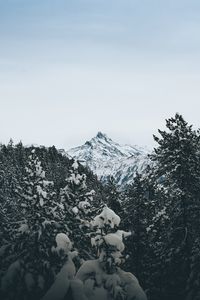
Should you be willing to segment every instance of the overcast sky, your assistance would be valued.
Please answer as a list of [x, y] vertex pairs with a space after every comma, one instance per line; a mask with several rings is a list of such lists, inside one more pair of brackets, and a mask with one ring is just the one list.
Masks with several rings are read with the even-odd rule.
[[181, 113], [188, 122], [200, 128], [200, 0], [187, 0], [75, 0], [0, 0], [0, 142], [7, 143], [11, 137], [16, 142], [21, 140], [26, 144], [35, 143], [67, 149], [81, 144], [95, 135], [100, 130], [118, 142], [153, 146], [152, 134], [165, 125], [165, 118], [171, 117], [177, 112]]

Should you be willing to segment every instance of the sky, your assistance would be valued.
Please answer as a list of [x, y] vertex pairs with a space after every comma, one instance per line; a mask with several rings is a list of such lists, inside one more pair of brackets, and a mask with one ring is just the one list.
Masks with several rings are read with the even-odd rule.
[[0, 0], [0, 142], [7, 143], [11, 137], [15, 143], [21, 141], [25, 144], [36, 144], [68, 149], [80, 145], [102, 131], [117, 142], [150, 147], [154, 146], [152, 134], [157, 134], [158, 128], [165, 129], [165, 119], [174, 116], [177, 111], [191, 124], [196, 128], [200, 127], [199, 113], [200, 107], [200, 0], [192, 0], [85, 0]]

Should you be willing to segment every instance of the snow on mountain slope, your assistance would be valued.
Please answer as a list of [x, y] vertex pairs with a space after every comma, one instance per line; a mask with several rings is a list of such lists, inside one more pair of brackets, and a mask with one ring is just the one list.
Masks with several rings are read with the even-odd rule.
[[97, 175], [100, 180], [105, 181], [109, 176], [113, 176], [116, 180], [119, 185], [130, 184], [133, 180], [136, 173], [137, 172], [141, 173], [149, 162], [147, 156], [148, 152], [144, 149], [137, 146], [125, 145], [121, 145], [115, 142], [106, 135], [100, 132], [96, 136], [89, 141], [87, 141], [84, 145], [74, 148], [73, 148], [66, 152], [72, 157], [78, 159], [81, 163], [86, 165]]

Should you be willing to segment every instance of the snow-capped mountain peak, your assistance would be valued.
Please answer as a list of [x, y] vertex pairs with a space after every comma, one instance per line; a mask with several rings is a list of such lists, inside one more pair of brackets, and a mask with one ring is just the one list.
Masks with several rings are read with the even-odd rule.
[[107, 140], [106, 139], [108, 138], [106, 134], [105, 134], [100, 131], [99, 131], [96, 136], [96, 138], [103, 139]]
[[144, 149], [137, 146], [125, 145], [121, 145], [115, 142], [105, 134], [101, 132], [98, 132], [97, 135], [90, 140], [86, 141], [84, 145], [74, 148], [70, 149], [68, 152], [69, 155], [77, 159], [88, 166], [99, 178], [104, 181], [110, 176], [112, 176], [116, 179], [117, 183], [121, 185], [132, 182], [136, 172], [141, 172], [145, 167], [147, 163], [147, 151]]

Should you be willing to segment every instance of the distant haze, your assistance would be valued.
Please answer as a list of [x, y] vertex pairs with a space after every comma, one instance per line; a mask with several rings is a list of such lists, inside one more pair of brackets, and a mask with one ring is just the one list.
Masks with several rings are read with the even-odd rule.
[[84, 143], [99, 131], [103, 131], [115, 141], [123, 143], [154, 146], [152, 134], [156, 134], [158, 128], [164, 128], [165, 118], [169, 118], [177, 112], [181, 113], [188, 122], [200, 128], [199, 114], [200, 108], [200, 1], [188, 0], [149, 1], [123, 0], [76, 0], [70, 1], [62, 0], [7, 0], [0, 2], [0, 35], [1, 39], [0, 52], [0, 142], [7, 143], [11, 137], [16, 142], [22, 140], [24, 144], [34, 143], [68, 149]]

